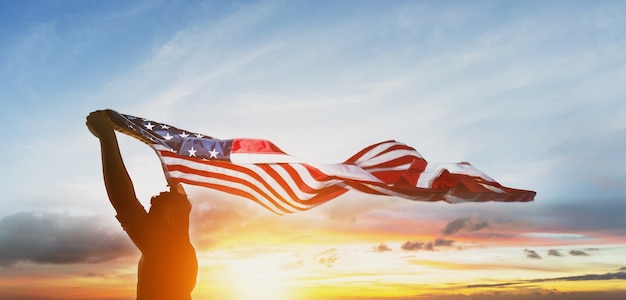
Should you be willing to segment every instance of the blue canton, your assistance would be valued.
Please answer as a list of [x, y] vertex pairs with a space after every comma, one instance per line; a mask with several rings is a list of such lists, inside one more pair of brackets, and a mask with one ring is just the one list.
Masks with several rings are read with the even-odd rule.
[[121, 121], [128, 127], [130, 131], [135, 131], [134, 135], [139, 134], [138, 138], [144, 142], [150, 144], [159, 144], [182, 156], [205, 160], [217, 160], [230, 161], [230, 156], [233, 140], [221, 140], [208, 136], [186, 130], [182, 130], [170, 125], [128, 115], [121, 115], [125, 118]]

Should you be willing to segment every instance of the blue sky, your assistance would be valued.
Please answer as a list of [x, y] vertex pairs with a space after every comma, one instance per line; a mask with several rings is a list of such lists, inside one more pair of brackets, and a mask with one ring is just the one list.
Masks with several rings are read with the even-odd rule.
[[[427, 160], [437, 162], [469, 162], [504, 185], [538, 191], [534, 204], [452, 206], [378, 201], [396, 207], [383, 215], [400, 218], [428, 218], [433, 215], [448, 221], [469, 216], [505, 221], [518, 218], [563, 233], [595, 231], [624, 237], [626, 205], [626, 56], [626, 3], [619, 1], [102, 1], [7, 1], [0, 3], [0, 124], [5, 130], [1, 154], [5, 158], [0, 219], [25, 213], [96, 217], [116, 228], [101, 180], [98, 143], [84, 127], [85, 116], [92, 110], [107, 108], [160, 121], [221, 138], [250, 137], [270, 139], [288, 153], [316, 162], [340, 162], [372, 143], [394, 138], [416, 148]], [[140, 197], [145, 200], [165, 187], [156, 156], [143, 144], [121, 136], [123, 152]], [[362, 212], [347, 200], [361, 196], [348, 194], [347, 199], [319, 213], [333, 215], [332, 210], [343, 207]]]
[[[216, 137], [267, 136], [295, 155], [315, 160], [340, 161], [367, 144], [391, 138], [413, 145], [431, 161], [467, 161], [530, 188], [539, 189], [540, 197], [597, 196], [613, 197], [624, 194], [625, 169], [618, 164], [624, 149], [623, 71], [621, 2], [520, 2], [483, 1], [472, 3], [446, 2], [368, 2], [332, 1], [287, 3], [283, 2], [183, 3], [175, 2], [66, 2], [44, 1], [35, 5], [25, 2], [3, 4], [2, 34], [2, 118], [12, 145], [3, 149], [14, 158], [41, 151], [35, 142], [54, 145], [65, 139], [79, 155], [89, 155], [88, 136], [80, 124], [84, 115], [93, 109], [108, 108], [150, 117], [203, 129]], [[19, 173], [30, 168], [41, 168], [45, 155], [30, 154], [12, 167]], [[85, 169], [67, 176], [90, 176]], [[7, 191], [22, 185], [9, 183]], [[317, 147], [330, 142], [331, 147]]]

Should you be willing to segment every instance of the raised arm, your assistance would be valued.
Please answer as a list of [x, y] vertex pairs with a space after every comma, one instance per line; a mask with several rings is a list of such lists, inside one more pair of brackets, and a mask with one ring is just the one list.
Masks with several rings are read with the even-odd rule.
[[108, 196], [113, 206], [119, 214], [125, 212], [129, 207], [133, 207], [140, 205], [136, 198], [134, 187], [123, 161], [119, 148], [117, 139], [106, 110], [100, 110], [91, 113], [87, 118], [86, 124], [92, 134], [100, 140], [102, 163], [104, 180]]

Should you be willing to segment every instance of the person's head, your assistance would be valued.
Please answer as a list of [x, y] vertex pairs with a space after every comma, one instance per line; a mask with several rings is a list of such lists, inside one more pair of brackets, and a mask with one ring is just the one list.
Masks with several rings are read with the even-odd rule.
[[188, 231], [189, 225], [189, 217], [192, 207], [190, 202], [185, 194], [179, 193], [174, 189], [171, 191], [161, 192], [160, 194], [151, 198], [151, 203], [150, 214], [162, 219], [165, 220], [168, 225], [176, 229]]

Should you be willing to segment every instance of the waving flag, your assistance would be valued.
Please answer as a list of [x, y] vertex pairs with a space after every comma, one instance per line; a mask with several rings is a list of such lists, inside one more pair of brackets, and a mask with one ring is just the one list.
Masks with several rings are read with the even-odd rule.
[[504, 187], [493, 179], [467, 163], [428, 163], [413, 147], [391, 140], [372, 145], [362, 150], [341, 164], [326, 164], [310, 163], [289, 155], [267, 140], [242, 138], [222, 140], [143, 118], [122, 114], [109, 110], [109, 116], [115, 129], [140, 140], [154, 149], [160, 159], [168, 181], [206, 187], [250, 199], [276, 214], [284, 214], [307, 210], [337, 197], [351, 189], [371, 194], [395, 196], [418, 201], [477, 202], [489, 201], [522, 202], [534, 200], [535, 192]]

